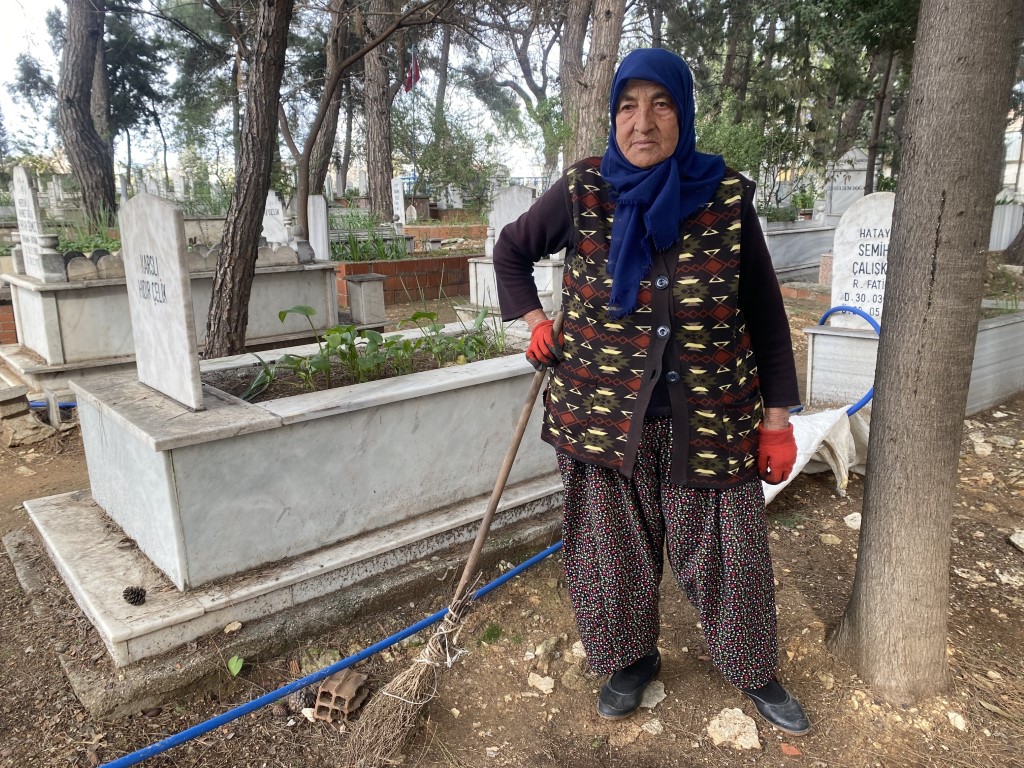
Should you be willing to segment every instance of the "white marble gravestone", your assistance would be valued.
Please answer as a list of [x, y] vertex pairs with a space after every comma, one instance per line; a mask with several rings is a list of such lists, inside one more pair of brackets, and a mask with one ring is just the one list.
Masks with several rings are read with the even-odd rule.
[[856, 201], [864, 196], [867, 170], [867, 156], [864, 151], [856, 148], [844, 154], [829, 171], [829, 182], [826, 188], [826, 215], [837, 217], [845, 213]]
[[139, 381], [168, 396], [194, 411], [203, 410], [203, 402], [189, 272], [185, 246], [183, 214], [179, 209], [155, 196], [140, 193], [122, 206], [119, 218], [123, 249], [123, 256]]
[[274, 190], [269, 190], [267, 197], [263, 219], [262, 235], [270, 245], [281, 244], [287, 244], [290, 239], [284, 220], [284, 207]]
[[533, 189], [522, 186], [510, 186], [498, 190], [494, 196], [492, 208], [488, 216], [489, 226], [493, 228], [495, 240], [499, 239], [502, 228], [517, 219], [530, 208], [534, 200]]
[[393, 177], [391, 181], [392, 202], [396, 223], [404, 227], [406, 223], [406, 215], [404, 197], [404, 189], [401, 177]]
[[317, 261], [329, 261], [331, 257], [330, 252], [330, 234], [328, 204], [323, 195], [309, 195], [307, 206], [307, 217], [309, 230], [308, 235], [308, 243], [312, 248]]
[[[835, 230], [832, 270], [832, 306], [845, 305], [861, 309], [880, 322], [885, 290], [888, 246], [890, 238], [895, 194], [887, 192], [863, 196], [846, 211]], [[832, 316], [832, 326], [867, 329], [869, 325], [864, 319], [848, 313], [838, 313]]]
[[13, 192], [20, 239], [22, 261], [24, 265], [25, 274], [45, 283], [62, 283], [67, 281], [63, 256], [55, 250], [57, 236], [43, 234], [37, 196], [27, 169], [18, 165], [14, 170], [13, 179]]

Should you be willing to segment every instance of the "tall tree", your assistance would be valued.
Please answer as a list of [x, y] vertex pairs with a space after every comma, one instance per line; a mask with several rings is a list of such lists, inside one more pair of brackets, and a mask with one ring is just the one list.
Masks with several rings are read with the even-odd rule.
[[625, 8], [625, 0], [589, 0], [589, 2], [573, 2], [568, 5], [566, 22], [560, 50], [560, 73], [565, 122], [569, 130], [569, 136], [564, 145], [564, 161], [567, 166], [588, 155], [602, 152], [608, 136], [609, 118], [608, 97], [615, 68], [618, 62], [618, 53]]
[[234, 189], [225, 222], [219, 256], [213, 282], [204, 357], [218, 357], [241, 353], [244, 349], [245, 333], [248, 322], [248, 306], [262, 224], [262, 214], [270, 181], [271, 165], [276, 144], [279, 96], [294, 0], [260, 0], [256, 3], [254, 32], [251, 45], [246, 47], [248, 71], [245, 89], [245, 111], [241, 123]]
[[852, 597], [830, 643], [852, 661], [864, 680], [895, 701], [907, 701], [942, 690], [947, 684], [947, 625], [950, 534], [963, 418], [983, 289], [984, 261], [1002, 151], [1002, 140], [1019, 40], [1024, 30], [1024, 3], [982, 0], [968, 5], [952, 0], [922, 0], [903, 146], [902, 172], [896, 200], [876, 376], [863, 523]]
[[73, 172], [81, 191], [83, 207], [89, 222], [104, 226], [113, 225], [116, 211], [114, 173], [108, 146], [95, 127], [91, 111], [94, 67], [97, 59], [97, 48], [101, 46], [104, 28], [104, 0], [67, 0], [68, 12], [66, 39], [62, 54], [61, 72], [57, 90], [57, 126]]

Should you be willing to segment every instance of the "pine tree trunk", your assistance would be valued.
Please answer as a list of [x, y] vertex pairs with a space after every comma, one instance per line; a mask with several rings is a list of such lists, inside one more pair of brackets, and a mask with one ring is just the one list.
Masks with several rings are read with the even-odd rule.
[[883, 118], [887, 117], [888, 111], [885, 106], [891, 98], [891, 86], [896, 54], [890, 50], [886, 58], [887, 62], [875, 98], [875, 108], [872, 123], [872, 129], [868, 144], [866, 177], [864, 195], [874, 193], [874, 182], [876, 174], [876, 162], [878, 154], [880, 139], [884, 129]]
[[947, 629], [950, 534], [964, 413], [983, 287], [984, 259], [1001, 162], [1002, 142], [1016, 55], [1015, 42], [1024, 22], [1021, 4], [987, 0], [966, 4], [945, 0], [922, 1], [903, 145], [903, 164], [889, 250], [886, 300], [882, 316], [860, 546], [852, 597], [830, 642], [835, 650], [849, 659], [867, 684], [896, 702], [905, 702], [943, 690], [947, 684]]
[[95, 127], [91, 113], [93, 77], [97, 56], [97, 47], [101, 45], [104, 27], [104, 0], [67, 0], [66, 39], [62, 55], [61, 71], [57, 92], [57, 127], [74, 175], [81, 191], [83, 208], [88, 221], [93, 225], [105, 227], [114, 225], [116, 215], [115, 186], [112, 162], [107, 146]]
[[[323, 190], [335, 144], [339, 116], [342, 104], [342, 88], [335, 88], [333, 94], [324, 94], [329, 100], [329, 107], [312, 148], [309, 164], [309, 191], [317, 195]], [[332, 0], [329, 11], [331, 15], [327, 38], [327, 56], [324, 76], [325, 82], [330, 80], [332, 75], [343, 59], [343, 48], [348, 32], [347, 21], [349, 16], [343, 12], [344, 0]]]
[[277, 124], [280, 86], [284, 67], [288, 30], [295, 0], [259, 0], [256, 11], [256, 29], [249, 57], [248, 78], [245, 90], [245, 111], [241, 122], [234, 188], [227, 215], [221, 242], [221, 252], [214, 277], [204, 356], [208, 358], [238, 354], [244, 351], [249, 301], [267, 192], [269, 187], [272, 160], [277, 140]]
[[345, 92], [345, 131], [341, 162], [338, 173], [340, 182], [340, 194], [344, 195], [348, 188], [348, 178], [352, 152], [352, 137], [355, 106], [354, 92], [349, 81], [344, 84]]
[[[387, 222], [393, 221], [394, 215], [391, 192], [391, 181], [393, 173], [390, 113], [391, 99], [389, 86], [391, 78], [387, 67], [386, 46], [379, 46], [368, 53], [364, 59], [364, 110], [366, 129], [366, 155], [368, 190], [370, 210]], [[382, 31], [386, 24], [385, 15], [390, 7], [388, 0], [369, 0], [366, 16], [367, 41], [374, 38]]]
[[[562, 88], [564, 118], [570, 134], [564, 145], [564, 163], [569, 165], [584, 157], [603, 152], [607, 144], [609, 127], [609, 97], [613, 75], [618, 59], [618, 51], [624, 17], [625, 0], [594, 0], [590, 3], [582, 2], [569, 4], [560, 53], [560, 73]], [[584, 52], [589, 26], [589, 44], [584, 65]]]

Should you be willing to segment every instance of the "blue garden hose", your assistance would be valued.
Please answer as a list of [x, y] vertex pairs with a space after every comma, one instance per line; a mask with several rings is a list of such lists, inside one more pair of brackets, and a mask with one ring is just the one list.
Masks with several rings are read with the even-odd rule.
[[[818, 325], [824, 325], [825, 321], [833, 314], [840, 312], [854, 314], [862, 318], [868, 322], [876, 334], [880, 334], [880, 327], [876, 320], [863, 310], [859, 308], [845, 305], [839, 305], [828, 309], [820, 318]], [[854, 404], [848, 408], [846, 412], [848, 416], [852, 416], [866, 405], [873, 398], [874, 392], [873, 385], [864, 396]]]
[[[48, 403], [45, 401], [34, 401], [30, 400], [28, 403], [29, 407], [35, 409], [44, 409], [48, 408]], [[58, 402], [59, 408], [65, 409], [76, 408], [78, 402], [72, 401], [70, 402]]]
[[[126, 768], [205, 734], [221, 726], [267, 705], [272, 704], [285, 696], [309, 686], [353, 665], [442, 620], [450, 610], [446, 607], [401, 631], [325, 668], [268, 693], [151, 745], [104, 764], [101, 768]], [[564, 544], [561, 540], [474, 592], [471, 599], [475, 601], [561, 549]]]

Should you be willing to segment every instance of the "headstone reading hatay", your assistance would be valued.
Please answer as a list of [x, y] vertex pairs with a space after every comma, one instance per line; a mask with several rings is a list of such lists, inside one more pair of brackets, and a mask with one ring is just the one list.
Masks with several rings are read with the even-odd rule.
[[27, 169], [22, 166], [16, 166], [13, 175], [13, 192], [23, 264], [26, 274], [44, 283], [67, 282], [63, 256], [54, 248], [57, 244], [57, 235], [43, 235], [37, 197]]
[[[844, 305], [859, 308], [872, 317], [876, 322], [880, 322], [885, 293], [888, 248], [890, 239], [895, 195], [889, 191], [863, 196], [845, 212], [836, 229], [834, 237], [832, 274], [832, 306]], [[849, 313], [836, 313], [831, 316], [831, 324], [835, 327], [870, 329], [869, 323], [859, 316]]]
[[155, 196], [144, 193], [135, 196], [122, 206], [119, 217], [130, 311], [139, 381], [170, 397], [193, 411], [204, 410], [191, 293], [191, 286], [186, 255], [183, 213], [171, 204]]

